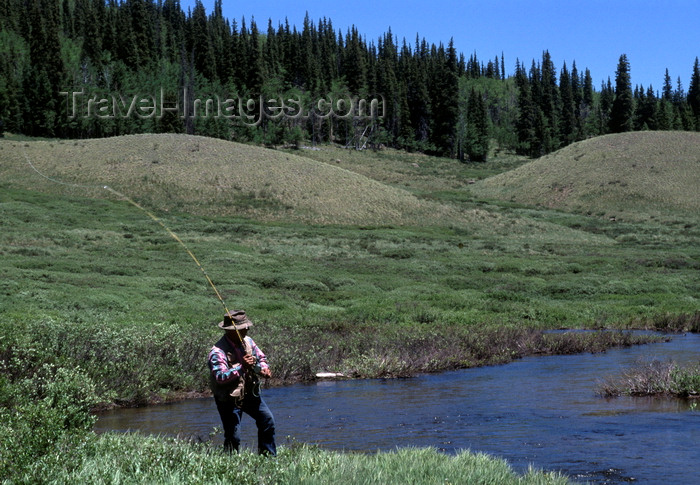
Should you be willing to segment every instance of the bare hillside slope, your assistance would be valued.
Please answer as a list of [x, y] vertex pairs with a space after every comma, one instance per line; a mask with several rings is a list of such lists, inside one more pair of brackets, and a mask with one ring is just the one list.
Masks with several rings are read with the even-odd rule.
[[[102, 139], [16, 142], [6, 141], [0, 143], [0, 179], [3, 183], [50, 192], [73, 193], [79, 196], [110, 197], [110, 192], [99, 189], [106, 184], [157, 210], [179, 209], [198, 214], [251, 216], [266, 220], [289, 219], [322, 224], [393, 224], [412, 223], [429, 216], [447, 215], [448, 208], [422, 201], [409, 193], [335, 166], [287, 153], [210, 138], [172, 134], [136, 135]], [[65, 182], [89, 187], [77, 187], [54, 183], [43, 176]]]
[[481, 196], [498, 198], [522, 203], [576, 211], [610, 215], [626, 214], [637, 218], [680, 211], [694, 214], [700, 212], [700, 133], [688, 132], [634, 132], [599, 137], [576, 143], [508, 172], [483, 180], [473, 186], [473, 193]]

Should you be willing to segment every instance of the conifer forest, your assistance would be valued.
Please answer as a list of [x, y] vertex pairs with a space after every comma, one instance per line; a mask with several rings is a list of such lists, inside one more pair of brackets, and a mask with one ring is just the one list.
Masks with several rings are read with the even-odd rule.
[[535, 158], [579, 140], [603, 134], [639, 130], [700, 130], [700, 67], [697, 59], [688, 59], [688, 79], [659, 73], [663, 86], [633, 86], [629, 59], [621, 53], [615, 74], [595, 73], [608, 80], [595, 87], [589, 70], [574, 64], [557, 66], [547, 50], [538, 59], [508, 59], [502, 51], [489, 58], [457, 52], [452, 41], [435, 45], [420, 37], [399, 40], [389, 31], [372, 40], [353, 27], [341, 32], [330, 20], [305, 18], [302, 26], [290, 25], [288, 21], [258, 25], [254, 20], [223, 18], [221, 0], [208, 13], [200, 1], [186, 13], [177, 0], [0, 0], [0, 131], [43, 137], [90, 138], [139, 133], [185, 133], [267, 145], [331, 142], [355, 148], [386, 146], [473, 161], [486, 160], [490, 145]]

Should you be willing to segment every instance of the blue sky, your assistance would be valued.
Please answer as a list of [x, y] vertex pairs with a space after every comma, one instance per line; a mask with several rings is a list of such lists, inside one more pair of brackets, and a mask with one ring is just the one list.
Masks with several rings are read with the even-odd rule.
[[[675, 89], [678, 76], [687, 92], [695, 58], [700, 56], [700, 0], [530, 0], [526, 1], [508, 0], [402, 0], [376, 1], [360, 0], [335, 2], [317, 0], [295, 3], [276, 0], [243, 2], [223, 0], [224, 17], [239, 21], [244, 17], [248, 23], [253, 17], [261, 31], [266, 30], [269, 18], [275, 27], [286, 18], [300, 30], [307, 11], [314, 24], [324, 17], [332, 20], [334, 28], [345, 32], [352, 24], [369, 40], [375, 40], [390, 29], [400, 43], [404, 37], [413, 47], [417, 33], [430, 44], [448, 43], [452, 37], [457, 51], [468, 56], [475, 51], [480, 60], [487, 61], [504, 54], [507, 74], [513, 73], [517, 57], [529, 68], [532, 60], [541, 60], [543, 50], [548, 50], [558, 72], [565, 62], [570, 70], [574, 60], [579, 70], [590, 69], [596, 90], [609, 76], [614, 84], [616, 68], [621, 54], [627, 54], [633, 85], [653, 86], [657, 92], [661, 89], [667, 67]], [[201, 0], [207, 12], [211, 13], [215, 0]], [[195, 4], [194, 0], [180, 0], [184, 11]]]

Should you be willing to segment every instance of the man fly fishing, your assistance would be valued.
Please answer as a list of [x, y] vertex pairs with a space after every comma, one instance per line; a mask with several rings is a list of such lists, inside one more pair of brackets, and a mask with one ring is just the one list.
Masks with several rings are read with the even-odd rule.
[[222, 422], [224, 431], [224, 449], [230, 452], [238, 451], [240, 443], [240, 425], [243, 411], [255, 420], [258, 431], [258, 449], [260, 454], [276, 455], [275, 432], [274, 417], [260, 395], [259, 376], [271, 378], [271, 372], [265, 355], [247, 334], [248, 330], [253, 324], [243, 311], [231, 311], [226, 313], [223, 321], [217, 325], [226, 333], [212, 348], [208, 356], [208, 364], [210, 371], [210, 384]]
[[[243, 411], [255, 419], [258, 430], [258, 447], [261, 454], [276, 455], [274, 417], [260, 395], [259, 376], [271, 378], [271, 372], [264, 354], [247, 334], [247, 330], [252, 326], [244, 311], [229, 311], [221, 295], [195, 255], [179, 237], [161, 220], [148, 210], [126, 195], [104, 184], [100, 187], [111, 192], [141, 210], [168, 232], [186, 251], [202, 272], [219, 300], [226, 310], [224, 320], [217, 325], [226, 333], [213, 347], [209, 353], [208, 364], [210, 371], [210, 384], [223, 425], [225, 438], [224, 446], [227, 451], [237, 451], [240, 443], [240, 423]], [[65, 182], [45, 175], [34, 166], [25, 152], [25, 160], [35, 172], [50, 181], [63, 185], [85, 188], [95, 188], [94, 186]], [[3, 126], [0, 119], [0, 135]]]

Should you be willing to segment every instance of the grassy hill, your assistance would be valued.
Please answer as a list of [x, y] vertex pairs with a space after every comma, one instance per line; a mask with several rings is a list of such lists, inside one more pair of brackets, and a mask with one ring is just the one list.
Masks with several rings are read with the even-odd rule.
[[[115, 199], [115, 195], [103, 188], [106, 184], [158, 214], [181, 213], [212, 217], [243, 217], [265, 223], [279, 221], [314, 225], [381, 226], [424, 226], [457, 228], [473, 237], [492, 238], [506, 233], [519, 245], [527, 241], [537, 244], [579, 244], [583, 241], [610, 245], [607, 237], [556, 226], [548, 222], [464, 205], [458, 200], [469, 185], [466, 176], [475, 176], [458, 161], [403, 154], [390, 149], [387, 153], [359, 152], [331, 147], [296, 152], [275, 150], [210, 138], [177, 134], [156, 134], [82, 140], [0, 140], [0, 182], [9, 188], [28, 189], [45, 194], [98, 199]], [[488, 175], [500, 169], [489, 168], [480, 172]]]
[[599, 137], [576, 143], [512, 170], [484, 180], [472, 186], [471, 191], [476, 195], [589, 214], [632, 218], [638, 220], [678, 213], [697, 214], [700, 210], [700, 198], [697, 191], [700, 186], [700, 133], [686, 132], [634, 132]]
[[[0, 144], [0, 178], [16, 187], [36, 189], [43, 192], [107, 198], [111, 194], [99, 187], [108, 185], [156, 210], [180, 210], [199, 215], [251, 216], [261, 220], [294, 220], [307, 223], [328, 224], [405, 224], [440, 216], [460, 218], [442, 206], [417, 199], [414, 195], [328, 163], [318, 162], [293, 154], [215, 139], [186, 135], [161, 134], [125, 136], [105, 139], [34, 141], [6, 141]], [[96, 187], [92, 190], [56, 184], [39, 175], [29, 164], [28, 160], [44, 175], [60, 181]]]

